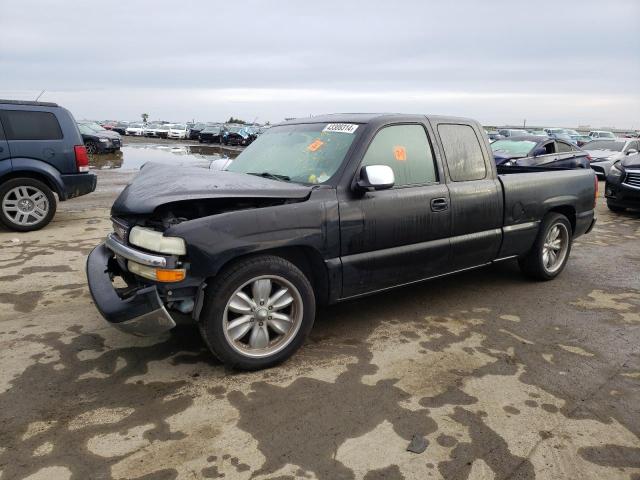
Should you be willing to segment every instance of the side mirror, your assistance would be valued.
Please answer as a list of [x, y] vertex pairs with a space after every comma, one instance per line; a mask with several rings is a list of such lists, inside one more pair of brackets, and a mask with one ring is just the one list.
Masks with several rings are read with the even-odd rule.
[[367, 191], [382, 190], [392, 188], [395, 182], [395, 178], [393, 170], [388, 165], [370, 165], [361, 167], [356, 184], [356, 187], [360, 190]]
[[543, 147], [537, 147], [533, 152], [533, 157], [544, 155], [547, 153], [545, 148]]
[[639, 150], [632, 148], [628, 150], [626, 154], [629, 155], [635, 154], [639, 152], [637, 151]]

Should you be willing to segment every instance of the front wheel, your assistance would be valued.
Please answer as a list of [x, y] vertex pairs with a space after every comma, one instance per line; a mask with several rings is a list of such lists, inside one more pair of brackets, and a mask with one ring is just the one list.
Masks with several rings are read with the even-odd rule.
[[312, 286], [306, 276], [292, 263], [280, 257], [272, 256], [258, 256], [242, 261], [222, 272], [207, 289], [204, 306], [199, 323], [202, 336], [214, 355], [227, 365], [238, 369], [253, 370], [271, 367], [290, 357], [303, 343], [313, 325], [315, 314], [315, 298]]
[[553, 279], [560, 274], [566, 265], [570, 254], [572, 243], [572, 227], [567, 217], [559, 213], [549, 213], [544, 217], [536, 239], [530, 251], [523, 257], [519, 259], [519, 265], [524, 274], [532, 278], [545, 281]]
[[55, 197], [51, 189], [41, 181], [29, 178], [14, 178], [0, 185], [0, 222], [10, 229], [16, 231], [34, 231], [42, 228], [50, 222], [55, 214], [56, 208], [56, 202]]

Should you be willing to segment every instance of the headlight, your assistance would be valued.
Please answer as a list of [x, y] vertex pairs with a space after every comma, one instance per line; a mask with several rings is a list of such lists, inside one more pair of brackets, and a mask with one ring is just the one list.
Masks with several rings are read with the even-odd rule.
[[182, 255], [186, 255], [186, 244], [182, 238], [176, 237], [166, 237], [160, 232], [142, 227], [136, 226], [131, 229], [129, 236], [129, 240], [131, 244], [141, 247], [154, 252], [169, 254]]
[[110, 140], [107, 138], [99, 138], [99, 141], [104, 143], [108, 143]]
[[609, 172], [609, 175], [614, 178], [618, 178], [622, 176], [623, 172], [618, 161], [614, 164], [613, 164]]

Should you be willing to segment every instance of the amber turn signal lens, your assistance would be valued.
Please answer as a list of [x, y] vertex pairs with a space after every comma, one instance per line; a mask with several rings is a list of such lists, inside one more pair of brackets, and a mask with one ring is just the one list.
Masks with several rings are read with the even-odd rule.
[[156, 275], [157, 281], [164, 282], [178, 282], [184, 280], [186, 273], [185, 269], [156, 269]]

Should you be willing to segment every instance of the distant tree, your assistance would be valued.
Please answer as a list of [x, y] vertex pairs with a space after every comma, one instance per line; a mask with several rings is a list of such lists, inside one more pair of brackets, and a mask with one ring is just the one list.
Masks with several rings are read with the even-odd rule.
[[244, 124], [247, 123], [243, 120], [236, 118], [235, 119], [232, 115], [226, 123], [240, 124]]
[[143, 123], [146, 123], [148, 119], [149, 115], [148, 113], [142, 113], [141, 116]]

